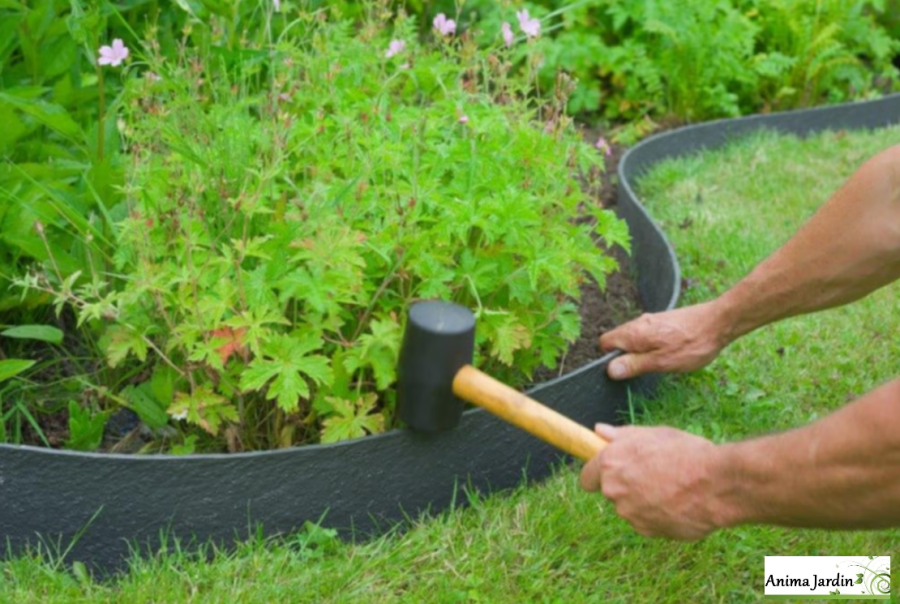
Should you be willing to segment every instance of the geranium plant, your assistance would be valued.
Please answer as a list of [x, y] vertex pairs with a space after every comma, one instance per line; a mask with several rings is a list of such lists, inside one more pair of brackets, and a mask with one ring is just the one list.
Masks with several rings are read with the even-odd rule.
[[[601, 286], [617, 263], [597, 246], [629, 245], [625, 225], [586, 194], [577, 177], [598, 178], [604, 153], [582, 141], [565, 113], [565, 79], [551, 102], [539, 102], [508, 74], [511, 36], [498, 30], [494, 48], [481, 49], [446, 15], [436, 15], [427, 39], [420, 40], [410, 19], [381, 10], [359, 26], [323, 11], [300, 15], [272, 43], [247, 50], [247, 59], [235, 66], [208, 48], [185, 49], [180, 57], [163, 56], [152, 43], [141, 52], [152, 75], [128, 79], [119, 126], [129, 159], [121, 205], [110, 209], [112, 246], [91, 258], [90, 270], [64, 275], [53, 270], [52, 258], [19, 285], [52, 293], [60, 310], [71, 308], [101, 354], [104, 367], [95, 376], [98, 412], [125, 405], [171, 444], [171, 424], [180, 428], [174, 443], [201, 443], [204, 449], [244, 450], [355, 438], [393, 426], [395, 370], [407, 307], [416, 300], [440, 298], [471, 306], [478, 319], [477, 364], [519, 385], [541, 366], [553, 367], [580, 330], [576, 299], [591, 279]], [[523, 31], [537, 35], [539, 25], [525, 13]], [[150, 448], [165, 448], [161, 437]]]

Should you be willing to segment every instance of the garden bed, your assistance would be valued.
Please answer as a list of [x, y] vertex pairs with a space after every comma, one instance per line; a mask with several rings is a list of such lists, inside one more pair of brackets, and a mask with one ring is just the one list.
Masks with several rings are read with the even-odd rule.
[[[560, 457], [559, 452], [477, 409], [466, 412], [458, 429], [432, 437], [400, 430], [360, 440], [267, 452], [226, 455], [148, 456], [90, 454], [5, 445], [0, 448], [0, 476], [4, 497], [4, 513], [0, 519], [0, 533], [6, 537], [5, 552], [16, 552], [41, 537], [65, 544], [79, 536], [69, 556], [108, 569], [122, 564], [132, 542], [151, 549], [160, 546], [160, 530], [187, 539], [226, 541], [253, 533], [258, 526], [268, 535], [296, 529], [306, 521], [322, 520], [325, 525], [362, 534], [386, 529], [399, 520], [426, 510], [434, 512], [465, 501], [462, 488], [495, 490], [545, 476]], [[697, 125], [649, 139], [628, 152], [619, 167], [619, 212], [628, 222], [634, 242], [634, 267], [645, 309], [656, 312], [675, 306], [679, 289], [678, 266], [671, 248], [635, 197], [632, 186], [635, 177], [660, 159], [722, 145], [733, 137], [763, 127], [800, 135], [827, 128], [875, 128], [900, 121], [900, 95], [871, 102]], [[652, 375], [627, 384], [611, 383], [604, 375], [609, 355], [562, 377], [533, 388], [529, 394], [586, 425], [599, 421], [619, 422], [627, 403], [629, 386], [646, 393], [656, 384]]]
[[[432, 436], [401, 430], [351, 441], [266, 452], [182, 456], [85, 453], [24, 446], [0, 445], [0, 474], [7, 497], [0, 532], [7, 537], [8, 552], [17, 552], [41, 539], [66, 544], [78, 537], [69, 557], [108, 569], [122, 565], [133, 543], [151, 552], [160, 546], [160, 530], [186, 540], [227, 542], [254, 534], [257, 527], [269, 535], [295, 530], [308, 521], [320, 521], [345, 533], [371, 534], [424, 511], [436, 512], [466, 500], [463, 489], [497, 490], [546, 476], [562, 455], [553, 448], [476, 408], [465, 413], [459, 427], [447, 433]], [[588, 426], [597, 421], [620, 422], [627, 405], [627, 386], [610, 382], [603, 372], [608, 356], [531, 390], [530, 395]], [[651, 270], [651, 301], [664, 303], [649, 310], [664, 310], [677, 300], [677, 264], [660, 233], [641, 211], [629, 225], [634, 237], [653, 242], [666, 256], [652, 259], [641, 247], [634, 250], [635, 270], [640, 274]], [[649, 388], [652, 377], [639, 382]]]

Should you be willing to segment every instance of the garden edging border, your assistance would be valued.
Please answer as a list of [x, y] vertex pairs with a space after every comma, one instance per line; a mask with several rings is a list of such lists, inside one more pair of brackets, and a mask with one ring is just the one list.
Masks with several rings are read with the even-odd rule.
[[[0, 444], [0, 556], [20, 553], [29, 543], [61, 543], [63, 548], [81, 532], [68, 557], [101, 569], [121, 568], [133, 544], [157, 549], [161, 530], [179, 538], [225, 542], [254, 533], [258, 525], [269, 535], [297, 529], [307, 520], [344, 530], [373, 534], [423, 510], [440, 511], [455, 503], [459, 486], [495, 491], [547, 476], [561, 456], [556, 450], [479, 409], [466, 411], [458, 428], [444, 434], [426, 435], [400, 430], [353, 441], [264, 452], [193, 456], [97, 454]], [[625, 153], [619, 165], [618, 212], [628, 222], [633, 238], [633, 261], [643, 305], [649, 313], [674, 308], [680, 294], [680, 272], [674, 250], [641, 204], [632, 187], [636, 177], [662, 159], [716, 147], [760, 127], [801, 135], [825, 129], [877, 128], [900, 122], [900, 94], [874, 101], [705, 123], [650, 137]], [[573, 372], [533, 388], [530, 395], [587, 426], [599, 421], [618, 422], [627, 406], [629, 386], [649, 395], [658, 379], [650, 375], [627, 384], [610, 382], [603, 371], [611, 354]]]

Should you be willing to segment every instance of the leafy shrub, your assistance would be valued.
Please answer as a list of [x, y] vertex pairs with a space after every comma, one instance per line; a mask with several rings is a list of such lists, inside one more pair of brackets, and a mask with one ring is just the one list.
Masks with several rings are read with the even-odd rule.
[[[108, 211], [119, 203], [123, 174], [116, 120], [103, 117], [116, 114], [122, 85], [118, 76], [98, 68], [97, 49], [114, 38], [124, 38], [130, 47], [138, 43], [136, 30], [151, 22], [156, 46], [169, 55], [176, 54], [180, 44], [207, 45], [208, 29], [200, 26], [193, 32], [191, 25], [225, 11], [229, 19], [222, 26], [229, 36], [226, 44], [216, 48], [220, 56], [233, 63], [242, 59], [238, 33], [260, 36], [265, 32], [261, 24], [269, 1], [232, 3], [188, 1], [177, 3], [141, 0], [116, 3], [78, 0], [0, 1], [0, 209], [0, 311], [22, 307], [19, 293], [10, 289], [11, 279], [33, 260], [48, 261], [48, 244], [63, 272], [88, 271], [86, 254], [81, 242], [89, 227], [97, 235], [103, 235]], [[43, 295], [30, 295], [26, 305], [38, 306], [48, 299]], [[39, 220], [45, 227], [45, 238], [40, 237], [33, 227]]]
[[[407, 306], [418, 299], [449, 299], [474, 308], [478, 319], [477, 364], [519, 384], [541, 365], [551, 366], [580, 331], [575, 299], [590, 278], [601, 284], [616, 264], [595, 243], [628, 245], [623, 223], [588, 199], [576, 179], [577, 173], [598, 175], [602, 155], [582, 142], [562, 110], [562, 90], [552, 105], [536, 103], [509, 75], [505, 49], [479, 50], [473, 42], [448, 36], [424, 46], [417, 41], [412, 20], [375, 10], [363, 24], [305, 12], [272, 44], [248, 44], [241, 61], [230, 61], [215, 49], [226, 45], [214, 16], [206, 33], [212, 47], [187, 47], [176, 60], [149, 40], [143, 57], [150, 69], [125, 81], [120, 129], [128, 163], [120, 204], [109, 213], [109, 248], [95, 237], [81, 237], [88, 255], [87, 270], [65, 273], [49, 258], [43, 269], [18, 281], [24, 288], [52, 293], [58, 308], [72, 308], [108, 364], [100, 405], [121, 404], [136, 410], [149, 427], [163, 429], [170, 415], [198, 426], [235, 450], [354, 438], [392, 425], [394, 370]], [[391, 39], [403, 41], [396, 56], [385, 57]]]
[[756, 58], [756, 69], [760, 77], [759, 94], [766, 107], [781, 109], [810, 106], [824, 97], [832, 101], [842, 101], [871, 89], [874, 79], [895, 80], [897, 71], [890, 63], [900, 49], [900, 41], [876, 24], [871, 10], [885, 11], [881, 2], [848, 2], [844, 0], [821, 0], [815, 3], [803, 0], [757, 0], [758, 20], [761, 26], [758, 42], [761, 51]]
[[[857, 98], [896, 84], [898, 71], [890, 62], [900, 50], [900, 41], [883, 26], [892, 22], [890, 7], [882, 0], [712, 0], [701, 2], [586, 0], [582, 2], [538, 1], [527, 3], [534, 13], [542, 17], [545, 36], [540, 45], [542, 86], [550, 86], [561, 69], [575, 77], [579, 83], [569, 99], [572, 112], [599, 112], [615, 121], [633, 121], [647, 115], [693, 121], [764, 110], [793, 108]], [[501, 21], [510, 19], [514, 11], [497, 3], [478, 0], [465, 3], [463, 12], [473, 30], [484, 29], [483, 42], [492, 40]], [[529, 69], [521, 55], [522, 69]]]
[[33, 227], [38, 218], [47, 224], [46, 241], [55, 248], [60, 266], [70, 272], [84, 267], [72, 234], [85, 227], [84, 221], [96, 207], [96, 195], [107, 194], [120, 177], [114, 158], [99, 159], [96, 131], [96, 110], [98, 102], [98, 82], [83, 54], [89, 24], [95, 34], [103, 19], [97, 10], [89, 18], [72, 14], [66, 20], [59, 2], [18, 3], [14, 1], [0, 5], [0, 121], [3, 125], [0, 137], [0, 179], [0, 310], [19, 305], [19, 296], [9, 290], [10, 280], [28, 259], [47, 260], [47, 247]]

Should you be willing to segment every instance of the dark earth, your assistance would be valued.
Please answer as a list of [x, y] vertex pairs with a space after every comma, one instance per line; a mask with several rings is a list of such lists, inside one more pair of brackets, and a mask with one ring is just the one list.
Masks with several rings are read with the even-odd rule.
[[[631, 269], [630, 257], [620, 248], [606, 249], [598, 242], [598, 247], [606, 253], [610, 253], [619, 263], [620, 270], [608, 276], [605, 290], [601, 291], [593, 281], [582, 289], [580, 307], [582, 330], [580, 338], [572, 344], [555, 370], [541, 369], [536, 372], [534, 382], [538, 383], [552, 379], [586, 365], [602, 356], [599, 346], [599, 338], [603, 333], [640, 315], [642, 311], [638, 290]], [[586, 184], [592, 198], [606, 208], [614, 209], [616, 204], [616, 170], [625, 147], [610, 142], [610, 153], [605, 159], [606, 169], [599, 186]], [[603, 133], [599, 130], [588, 129], [584, 131], [584, 138], [593, 145]]]

